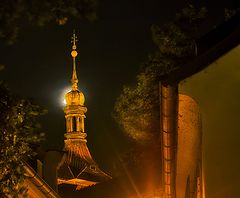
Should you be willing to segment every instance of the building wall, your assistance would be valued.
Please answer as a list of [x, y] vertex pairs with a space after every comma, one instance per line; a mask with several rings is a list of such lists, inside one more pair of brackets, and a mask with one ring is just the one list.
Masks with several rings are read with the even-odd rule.
[[197, 191], [197, 178], [200, 174], [201, 170], [202, 151], [202, 132], [200, 111], [198, 105], [191, 97], [185, 95], [179, 94], [179, 105], [178, 128], [178, 134], [177, 157], [177, 163], [176, 186], [176, 190], [177, 198], [185, 198], [186, 190], [189, 197], [196, 197]]
[[203, 144], [206, 181], [206, 197], [216, 198], [221, 197], [238, 197], [240, 193], [239, 183], [240, 177], [240, 173], [239, 169], [240, 165], [240, 153], [240, 123], [239, 125], [240, 117], [240, 46], [237, 46], [226, 54], [210, 65], [204, 70], [187, 79], [180, 84], [180, 92], [191, 96], [197, 101], [200, 107], [203, 121]]

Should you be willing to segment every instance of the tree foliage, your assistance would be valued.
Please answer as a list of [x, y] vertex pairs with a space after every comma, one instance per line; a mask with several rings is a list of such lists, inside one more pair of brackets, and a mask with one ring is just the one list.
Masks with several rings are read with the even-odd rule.
[[195, 47], [195, 40], [198, 35], [198, 30], [200, 22], [202, 22], [205, 17], [206, 13], [206, 9], [202, 8], [198, 10], [191, 5], [189, 7], [182, 9], [181, 12], [177, 13], [174, 21], [164, 25], [160, 27], [156, 25], [152, 26], [152, 38], [154, 43], [157, 47], [157, 49], [153, 55], [149, 59], [147, 65], [156, 65], [159, 69], [160, 76], [159, 80], [163, 82], [168, 76], [172, 72], [180, 67], [184, 73], [184, 65], [196, 56]]
[[42, 108], [34, 104], [28, 100], [18, 98], [10, 93], [8, 89], [1, 82], [0, 87], [0, 153], [0, 197], [18, 197], [21, 195], [26, 196], [27, 191], [23, 183], [25, 178], [24, 173], [23, 164], [23, 160], [25, 160], [29, 157], [33, 156], [33, 152], [30, 145], [38, 143], [44, 138], [44, 134], [40, 132], [40, 125], [38, 122], [37, 118], [45, 112]]
[[183, 9], [176, 15], [176, 19], [174, 21], [160, 27], [156, 25], [152, 26], [152, 38], [157, 47], [156, 51], [149, 56], [149, 58], [144, 65], [144, 69], [141, 73], [137, 75], [137, 83], [134, 87], [125, 86], [122, 92], [116, 101], [114, 110], [116, 120], [124, 130], [124, 132], [137, 141], [152, 141], [156, 139], [156, 135], [159, 131], [159, 82], [164, 83], [169, 74], [180, 67], [184, 70], [184, 64], [190, 60], [195, 56], [195, 44], [194, 40], [196, 35], [196, 31], [199, 24], [205, 16], [206, 11], [203, 7], [199, 10], [195, 9], [191, 4], [189, 7]]
[[159, 104], [153, 101], [158, 101], [158, 86], [156, 72], [154, 67], [148, 67], [144, 72], [140, 73], [137, 77], [137, 85], [134, 87], [129, 87], [125, 86], [121, 94], [117, 100], [115, 106], [115, 117], [121, 126], [123, 126], [125, 132], [131, 137], [136, 140], [140, 140], [144, 142], [152, 139], [154, 135], [158, 131], [159, 111]]
[[96, 0], [0, 0], [0, 37], [6, 40], [10, 43], [14, 42], [18, 34], [18, 31], [21, 25], [24, 21], [28, 21], [30, 24], [34, 24], [42, 26], [52, 21], [56, 21], [57, 24], [62, 25], [66, 23], [69, 18], [85, 18], [91, 20], [96, 18]]

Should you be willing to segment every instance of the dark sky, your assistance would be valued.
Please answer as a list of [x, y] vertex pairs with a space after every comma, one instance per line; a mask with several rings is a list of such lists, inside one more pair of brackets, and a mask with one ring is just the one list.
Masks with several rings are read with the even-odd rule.
[[[125, 138], [114, 121], [111, 116], [113, 109], [114, 103], [124, 84], [130, 84], [134, 83], [136, 74], [139, 70], [139, 66], [146, 60], [148, 55], [154, 48], [151, 39], [151, 35], [150, 28], [152, 24], [162, 24], [172, 19], [177, 11], [189, 3], [187, 0], [182, 1], [170, 0], [166, 1], [152, 0], [144, 1], [130, 0], [102, 0], [99, 5], [98, 12], [98, 20], [94, 22], [82, 21], [70, 21], [66, 26], [58, 26], [54, 24], [50, 24], [44, 27], [40, 28], [30, 24], [24, 24], [17, 41], [13, 46], [6, 46], [1, 43], [0, 48], [1, 64], [5, 65], [5, 70], [0, 73], [0, 77], [5, 80], [13, 92], [22, 96], [31, 98], [48, 109], [49, 113], [43, 119], [43, 127], [46, 134], [47, 138], [44, 144], [45, 148], [62, 148], [63, 144], [63, 135], [65, 132], [65, 122], [63, 108], [60, 104], [60, 99], [63, 89], [70, 85], [71, 72], [72, 66], [70, 53], [71, 49], [70, 39], [74, 28], [77, 33], [79, 42], [77, 43], [79, 54], [77, 63], [79, 82], [79, 86], [85, 95], [88, 110], [87, 114], [86, 125], [88, 136], [88, 144], [91, 152], [99, 164], [107, 168], [111, 158], [120, 150], [124, 149], [126, 145]], [[224, 7], [232, 7], [238, 2], [235, 0], [222, 0], [211, 2], [197, 0], [195, 3], [208, 6], [210, 21], [206, 27], [214, 26], [212, 25], [223, 18]]]

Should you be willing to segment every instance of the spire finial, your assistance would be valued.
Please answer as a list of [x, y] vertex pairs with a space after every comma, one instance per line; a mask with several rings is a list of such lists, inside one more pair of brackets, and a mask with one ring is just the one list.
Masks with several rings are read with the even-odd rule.
[[72, 82], [72, 90], [77, 90], [78, 88], [78, 82], [76, 70], [76, 64], [75, 59], [78, 54], [76, 50], [77, 47], [76, 46], [77, 38], [75, 34], [75, 29], [73, 32], [72, 40], [71, 42], [73, 43], [72, 48], [71, 55], [73, 59], [73, 70], [71, 82]]

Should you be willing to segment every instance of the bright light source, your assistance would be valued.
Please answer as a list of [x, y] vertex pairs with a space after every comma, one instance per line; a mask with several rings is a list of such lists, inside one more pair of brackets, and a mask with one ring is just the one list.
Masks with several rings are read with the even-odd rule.
[[71, 92], [71, 87], [69, 86], [67, 87], [65, 87], [61, 93], [60, 98], [60, 104], [61, 106], [65, 106], [66, 105], [65, 94], [69, 92], [70, 90]]

